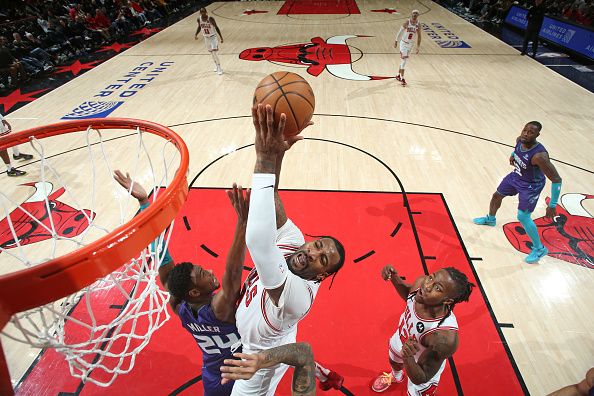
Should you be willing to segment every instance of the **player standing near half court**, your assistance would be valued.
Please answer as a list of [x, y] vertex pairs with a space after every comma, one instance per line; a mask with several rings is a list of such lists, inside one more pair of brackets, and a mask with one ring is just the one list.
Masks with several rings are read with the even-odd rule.
[[[252, 354], [296, 341], [297, 325], [309, 312], [321, 282], [338, 271], [344, 263], [345, 255], [343, 245], [334, 238], [326, 236], [304, 243], [304, 236], [294, 223], [288, 219], [278, 192], [278, 185], [284, 153], [302, 136], [292, 136], [285, 141], [283, 133], [287, 117], [282, 113], [279, 123], [275, 123], [272, 107], [259, 104], [252, 108], [252, 117], [256, 132], [255, 145], [257, 159], [254, 171], [246, 236], [246, 242], [256, 268], [248, 276], [244, 284], [236, 315], [237, 326], [240, 334], [244, 353]], [[284, 364], [260, 369], [248, 380], [235, 381], [232, 396], [272, 396], [288, 367]], [[316, 374], [327, 374], [320, 366], [316, 365]], [[318, 376], [323, 382], [325, 376]]]
[[406, 81], [404, 78], [405, 67], [415, 42], [415, 35], [416, 37], [416, 53], [418, 54], [421, 43], [421, 39], [420, 24], [418, 18], [419, 14], [419, 10], [412, 10], [411, 18], [404, 22], [398, 33], [394, 44], [394, 48], [400, 48], [401, 63], [400, 64], [399, 73], [396, 79], [401, 82], [402, 86], [406, 86]]
[[453, 311], [455, 304], [468, 300], [475, 285], [468, 280], [465, 274], [452, 267], [443, 268], [429, 275], [419, 277], [412, 285], [406, 284], [390, 264], [383, 268], [381, 273], [382, 279], [391, 281], [399, 296], [406, 301], [406, 308], [400, 319], [397, 330], [389, 341], [389, 360], [392, 370], [377, 377], [372, 384], [372, 390], [376, 392], [384, 392], [394, 383], [404, 382], [403, 368], [408, 377], [407, 390], [409, 396], [432, 396], [436, 393], [441, 374], [445, 367], [447, 358], [451, 357], [457, 349], [459, 342], [457, 321]]
[[556, 207], [560, 194], [562, 180], [549, 158], [548, 153], [543, 145], [536, 140], [543, 126], [538, 121], [531, 121], [525, 125], [520, 135], [517, 139], [515, 148], [509, 159], [510, 165], [514, 166], [514, 171], [507, 175], [499, 185], [496, 191], [492, 196], [487, 216], [472, 219], [474, 223], [479, 225], [496, 226], [496, 213], [500, 207], [504, 197], [509, 196], [519, 195], [518, 213], [517, 218], [532, 241], [532, 250], [525, 260], [528, 264], [534, 263], [548, 254], [548, 250], [541, 242], [536, 225], [530, 216], [535, 208], [541, 192], [545, 186], [546, 180], [545, 176], [551, 180], [551, 198], [546, 211], [546, 217], [552, 221], [556, 215]]
[[197, 20], [198, 24], [197, 30], [195, 34], [195, 39], [198, 39], [198, 34], [202, 31], [207, 49], [211, 54], [216, 65], [215, 72], [220, 75], [223, 73], [218, 56], [218, 43], [216, 34], [218, 33], [222, 44], [224, 41], [221, 32], [213, 17], [208, 16], [207, 10], [204, 8], [200, 8], [200, 14]]

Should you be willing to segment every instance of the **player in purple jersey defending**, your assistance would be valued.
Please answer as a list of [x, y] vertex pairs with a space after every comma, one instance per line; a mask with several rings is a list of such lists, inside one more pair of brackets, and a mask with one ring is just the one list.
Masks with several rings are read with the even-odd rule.
[[[231, 394], [233, 381], [221, 385], [221, 367], [224, 359], [233, 358], [232, 354], [241, 347], [240, 337], [235, 324], [236, 303], [240, 296], [241, 278], [246, 249], [245, 236], [249, 204], [250, 190], [245, 193], [241, 186], [234, 184], [232, 190], [228, 190], [227, 194], [237, 214], [237, 222], [233, 241], [227, 256], [226, 266], [221, 285], [212, 272], [192, 263], [186, 262], [175, 265], [167, 250], [161, 253], [165, 256], [159, 269], [160, 280], [171, 294], [170, 305], [179, 317], [183, 326], [193, 337], [202, 351], [203, 357], [202, 379], [205, 396], [227, 396]], [[115, 180], [126, 189], [138, 200], [142, 211], [150, 204], [146, 191], [142, 186], [132, 180], [129, 175], [116, 170], [114, 174]], [[220, 287], [220, 292], [213, 292]]]
[[548, 254], [548, 249], [541, 243], [537, 228], [531, 217], [546, 181], [545, 176], [552, 182], [550, 202], [546, 210], [546, 217], [553, 220], [556, 215], [556, 207], [560, 193], [562, 180], [549, 158], [548, 153], [542, 144], [536, 141], [543, 126], [537, 121], [531, 121], [525, 125], [520, 135], [517, 139], [515, 148], [510, 157], [509, 162], [515, 169], [503, 179], [491, 199], [488, 216], [473, 219], [474, 224], [496, 226], [496, 212], [500, 207], [504, 197], [509, 196], [519, 195], [518, 213], [517, 218], [532, 241], [532, 251], [524, 260], [528, 263], [534, 263]]

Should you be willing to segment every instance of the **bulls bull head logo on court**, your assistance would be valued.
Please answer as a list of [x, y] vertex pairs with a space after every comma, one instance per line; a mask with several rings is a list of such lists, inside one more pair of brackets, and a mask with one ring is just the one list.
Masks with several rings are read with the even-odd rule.
[[[549, 251], [548, 255], [565, 261], [589, 268], [594, 269], [594, 217], [581, 205], [584, 200], [594, 198], [594, 195], [570, 193], [561, 196], [561, 205], [557, 205], [557, 217], [552, 221], [543, 216], [534, 220], [538, 230], [541, 241]], [[518, 251], [529, 254], [532, 247], [532, 242], [519, 222], [504, 224], [503, 229], [508, 240]], [[547, 206], [550, 200], [546, 198]]]
[[309, 74], [316, 77], [326, 70], [331, 74], [342, 79], [357, 81], [363, 81], [389, 79], [395, 77], [375, 76], [370, 76], [357, 73], [352, 68], [352, 61], [350, 48], [346, 43], [347, 39], [358, 37], [369, 37], [371, 36], [351, 35], [332, 36], [325, 41], [319, 37], [315, 37], [308, 43], [271, 47], [250, 48], [241, 52], [239, 56], [241, 60], [260, 61], [264, 60], [275, 63], [282, 63], [306, 66]]
[[52, 238], [52, 228], [59, 237], [72, 237], [80, 235], [90, 224], [95, 215], [92, 211], [86, 209], [78, 210], [58, 200], [65, 191], [63, 187], [52, 193], [53, 189], [52, 183], [46, 182], [30, 182], [22, 185], [36, 188], [35, 192], [23, 203], [11, 212], [9, 216], [0, 221], [0, 248], [9, 249], [38, 242]]

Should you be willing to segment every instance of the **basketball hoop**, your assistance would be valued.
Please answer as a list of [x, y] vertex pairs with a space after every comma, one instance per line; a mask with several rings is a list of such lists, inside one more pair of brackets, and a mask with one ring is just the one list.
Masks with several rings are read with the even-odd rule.
[[[145, 161], [150, 168], [154, 186], [150, 206], [130, 219], [125, 219], [123, 205], [119, 203], [121, 221], [110, 230], [102, 225], [95, 225], [95, 210], [79, 210], [78, 216], [88, 229], [96, 228], [90, 233], [83, 232], [76, 238], [60, 236], [56, 231], [52, 213], [49, 217], [50, 225], [42, 224], [25, 208], [12, 202], [3, 192], [0, 197], [16, 245], [14, 254], [0, 246], [0, 253], [20, 260], [26, 268], [0, 276], [0, 331], [11, 321], [12, 333], [5, 336], [38, 347], [52, 347], [66, 356], [72, 375], [107, 387], [119, 374], [131, 371], [135, 357], [148, 342], [152, 333], [160, 327], [169, 317], [166, 306], [170, 296], [157, 286], [158, 267], [163, 258], [162, 250], [167, 246], [173, 220], [185, 201], [188, 193], [187, 177], [189, 154], [184, 141], [169, 128], [148, 121], [119, 118], [70, 121], [34, 128], [0, 137], [0, 150], [29, 142], [40, 157], [39, 186], [53, 186], [45, 179], [48, 174], [61, 182], [63, 178], [52, 166], [41, 140], [67, 134], [85, 133], [93, 178], [98, 171], [100, 162], [105, 164], [105, 174], [112, 174], [113, 170], [104, 146], [108, 140], [103, 137], [114, 130], [136, 131], [128, 135], [137, 148], [136, 163]], [[40, 260], [27, 258], [10, 216], [10, 208], [15, 206], [51, 233], [55, 253], [56, 243], [75, 243], [76, 250]], [[90, 306], [96, 293], [112, 290], [127, 296], [124, 309], [107, 323], [98, 324]], [[160, 137], [163, 171], [156, 170], [144, 140], [144, 133]], [[4, 353], [0, 344], [0, 395], [12, 395], [13, 390]], [[90, 324], [70, 316], [73, 307], [84, 302], [90, 310]], [[69, 326], [79, 326], [89, 331], [89, 339], [73, 339], [67, 333]], [[41, 191], [47, 212], [51, 214], [49, 192]], [[103, 154], [103, 161], [97, 161], [93, 153], [100, 149]], [[126, 342], [116, 351], [109, 351], [123, 338]], [[91, 233], [105, 234], [92, 241], [87, 241]], [[107, 376], [92, 378], [99, 369], [105, 371]], [[95, 179], [93, 179], [92, 203], [95, 203]], [[107, 342], [107, 348], [98, 352], [98, 345]], [[178, 164], [175, 173], [167, 170], [173, 164]], [[111, 367], [106, 361], [110, 359], [117, 360]], [[139, 337], [138, 327], [147, 333]], [[143, 318], [148, 318], [148, 323], [140, 324]], [[159, 243], [150, 244], [158, 238]], [[126, 199], [131, 199], [129, 190]]]

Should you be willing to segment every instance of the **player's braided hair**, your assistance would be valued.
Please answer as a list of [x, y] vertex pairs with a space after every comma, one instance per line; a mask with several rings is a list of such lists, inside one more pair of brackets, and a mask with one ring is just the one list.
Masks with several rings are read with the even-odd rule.
[[466, 302], [468, 301], [473, 289], [476, 285], [469, 281], [467, 277], [464, 273], [453, 267], [447, 267], [443, 269], [446, 270], [456, 285], [455, 294], [453, 303], [446, 306], [447, 311], [446, 315], [442, 318], [438, 324], [438, 328], [442, 324], [445, 319], [451, 314], [456, 304], [460, 302]]
[[191, 273], [193, 268], [193, 264], [189, 262], [183, 262], [174, 266], [169, 272], [167, 280], [167, 287], [170, 293], [175, 297], [181, 300], [186, 300], [189, 292], [193, 286], [191, 279]]

